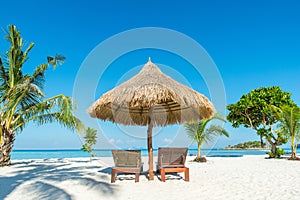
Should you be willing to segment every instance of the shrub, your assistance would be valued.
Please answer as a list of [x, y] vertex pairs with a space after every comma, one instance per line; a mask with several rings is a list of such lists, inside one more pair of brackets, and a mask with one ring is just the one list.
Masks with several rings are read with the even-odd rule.
[[269, 157], [272, 158], [279, 158], [286, 153], [284, 151], [282, 148], [276, 148], [276, 151], [275, 156], [272, 152], [268, 152]]

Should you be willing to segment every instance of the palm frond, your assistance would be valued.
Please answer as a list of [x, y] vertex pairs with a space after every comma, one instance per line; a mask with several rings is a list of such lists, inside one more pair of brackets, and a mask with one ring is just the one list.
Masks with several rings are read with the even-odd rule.
[[22, 73], [21, 69], [23, 64], [22, 61], [26, 59], [22, 50], [23, 44], [24, 46], [23, 41], [21, 37], [20, 38], [20, 33], [16, 28], [15, 26], [11, 25], [9, 27], [9, 33], [6, 37], [11, 44], [11, 46], [7, 53], [7, 58], [9, 62], [9, 70], [8, 68], [9, 76], [9, 80], [10, 87], [13, 87], [17, 82], [19, 77], [22, 77]]
[[3, 139], [3, 131], [1, 127], [0, 129], [0, 145], [2, 145]]
[[60, 65], [61, 65], [65, 62], [66, 58], [64, 55], [60, 54], [56, 54], [55, 58], [57, 63]]
[[45, 79], [45, 72], [48, 68], [48, 64], [42, 64], [38, 66], [35, 70], [32, 76], [32, 83], [34, 83], [36, 85], [42, 90], [44, 89]]
[[15, 114], [14, 118], [15, 130], [22, 128], [24, 124], [28, 123], [29, 121], [33, 121], [40, 125], [47, 123], [57, 122], [64, 126], [73, 130], [77, 130], [79, 132], [84, 132], [84, 126], [82, 122], [76, 117], [73, 114], [75, 107], [74, 103], [71, 98], [67, 97], [63, 95], [57, 95], [57, 96], [44, 100], [41, 102], [31, 104], [23, 107], [17, 112]]
[[54, 68], [55, 69], [58, 63], [58, 65], [61, 65], [65, 62], [66, 58], [65, 56], [60, 54], [56, 54], [56, 55], [55, 57], [49, 56], [47, 56], [47, 58], [48, 64], [52, 65]]
[[8, 73], [4, 66], [3, 61], [2, 63], [2, 59], [0, 56], [0, 82], [2, 86], [3, 84], [6, 85], [8, 81]]
[[84, 138], [87, 144], [91, 145], [91, 146], [96, 144], [96, 140], [97, 136], [96, 137], [97, 133], [97, 130], [96, 130], [92, 128], [88, 127], [85, 131], [85, 134]]
[[3, 103], [4, 99], [5, 92], [9, 89], [8, 80], [8, 72], [5, 68], [1, 58], [0, 59], [0, 103]]
[[20, 62], [21, 62], [21, 66], [22, 65], [29, 59], [28, 55], [31, 49], [33, 48], [34, 44], [35, 43], [31, 42], [25, 51], [22, 56], [22, 58]]
[[216, 113], [211, 119], [210, 117], [210, 121], [215, 119], [223, 122], [226, 122], [226, 119], [223, 117], [222, 117], [220, 113]]
[[30, 82], [30, 77], [26, 76], [22, 76], [24, 77], [20, 80], [21, 83], [14, 86], [11, 90], [7, 91], [7, 94], [5, 94], [6, 107], [7, 113], [13, 113], [17, 110], [19, 110], [30, 105], [39, 103], [43, 95], [39, 88], [35, 85], [31, 83]]
[[229, 133], [222, 127], [217, 125], [212, 125], [205, 131], [204, 135], [206, 135], [206, 139], [205, 141], [206, 143], [211, 142], [218, 136], [225, 135], [223, 136], [229, 137]]
[[281, 123], [278, 126], [279, 128], [283, 130], [283, 132], [289, 135], [293, 135], [298, 132], [300, 124], [300, 108], [298, 107], [293, 106], [293, 107], [288, 106], [284, 106], [281, 108], [277, 108], [279, 107], [272, 106], [272, 108], [275, 114]]
[[36, 116], [33, 117], [32, 121], [36, 123], [38, 124], [36, 125], [43, 125], [48, 123], [52, 123], [54, 122], [58, 123], [63, 126], [72, 130], [76, 130], [76, 131], [80, 132], [84, 130], [84, 126], [80, 120], [77, 117], [73, 116], [69, 116], [68, 118], [64, 118], [59, 112], [54, 112], [56, 113], [49, 113]]
[[199, 122], [192, 122], [184, 124], [184, 127], [188, 135], [191, 139], [192, 141], [196, 141], [197, 143], [201, 145], [203, 142], [207, 143], [213, 141], [216, 136], [220, 135], [224, 135], [227, 137], [229, 137], [229, 135], [227, 131], [220, 126], [212, 125], [207, 129], [206, 128], [209, 122], [210, 122], [215, 119], [225, 122], [225, 119], [224, 119], [217, 114], [212, 117], [212, 118], [200, 120]]
[[198, 128], [199, 130], [198, 125], [198, 123], [194, 122], [189, 122], [191, 123], [187, 123], [183, 124], [184, 127], [189, 137], [192, 141], [195, 141], [197, 136]]
[[55, 107], [54, 108], [60, 115], [56, 119], [60, 121], [60, 123], [67, 127], [72, 129], [76, 129], [78, 132], [82, 132], [84, 129], [84, 127], [82, 123], [78, 123], [80, 122], [73, 114], [74, 110], [76, 109], [76, 105], [75, 104], [71, 98], [61, 94], [54, 97], [50, 98], [44, 101], [54, 102]]
[[197, 131], [202, 132], [204, 132], [205, 128], [206, 128], [207, 124], [213, 120], [219, 120], [225, 122], [227, 121], [223, 118], [222, 118], [217, 112], [214, 116], [208, 119], [204, 119], [199, 121], [199, 130]]

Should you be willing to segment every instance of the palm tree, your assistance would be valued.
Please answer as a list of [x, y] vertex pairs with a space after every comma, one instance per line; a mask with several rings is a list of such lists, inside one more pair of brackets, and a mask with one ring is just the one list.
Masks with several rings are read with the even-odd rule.
[[[64, 126], [73, 130], [81, 131], [84, 128], [82, 122], [74, 116], [74, 103], [71, 98], [61, 94], [48, 98], [46, 98], [43, 92], [45, 81], [44, 75], [49, 66], [49, 63], [42, 64], [36, 67], [32, 75], [22, 73], [22, 67], [28, 59], [28, 54], [34, 45], [34, 43], [30, 43], [28, 47], [23, 51], [24, 44], [19, 32], [14, 25], [10, 25], [6, 38], [10, 44], [9, 50], [5, 52], [3, 58], [0, 57], [0, 166], [6, 166], [10, 164], [10, 154], [12, 150], [16, 132], [21, 132], [28, 122], [32, 121], [40, 125], [51, 122], [57, 122]], [[55, 66], [62, 63], [59, 62], [52, 62], [51, 65]]]
[[206, 158], [201, 156], [201, 147], [204, 142], [208, 143], [209, 142], [213, 141], [213, 140], [216, 136], [223, 135], [227, 137], [229, 137], [229, 135], [227, 131], [220, 126], [214, 125], [210, 125], [210, 127], [206, 129], [207, 124], [211, 121], [215, 119], [225, 122], [225, 120], [216, 114], [212, 117], [213, 118], [200, 120], [199, 122], [192, 122], [184, 124], [185, 129], [186, 129], [188, 136], [190, 137], [192, 141], [196, 141], [197, 142], [198, 150], [197, 156], [194, 161], [201, 162], [206, 162]]
[[94, 155], [92, 146], [96, 144], [97, 140], [97, 130], [96, 130], [92, 128], [88, 127], [85, 131], [85, 135], [84, 137], [85, 141], [85, 145], [84, 143], [81, 149], [82, 150], [89, 153], [90, 155], [90, 161], [92, 161], [92, 157], [96, 156]]
[[297, 147], [296, 140], [300, 138], [300, 107], [294, 106], [293, 107], [289, 106], [284, 106], [280, 108], [273, 106], [274, 110], [275, 110], [280, 122], [279, 127], [281, 132], [289, 137], [291, 141], [291, 147], [292, 153], [290, 158], [288, 159], [292, 160], [296, 160], [300, 159], [300, 158], [297, 157], [296, 151]]

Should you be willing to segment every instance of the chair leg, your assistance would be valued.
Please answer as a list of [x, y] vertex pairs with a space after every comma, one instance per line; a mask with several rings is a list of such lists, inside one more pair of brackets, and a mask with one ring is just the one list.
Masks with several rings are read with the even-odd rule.
[[163, 169], [160, 169], [161, 179], [162, 182], [165, 182], [165, 169], [161, 168]]
[[160, 174], [160, 171], [157, 167], [156, 173], [159, 174]]
[[115, 181], [115, 171], [116, 170], [112, 169], [111, 174], [111, 183], [114, 183]]
[[139, 182], [139, 179], [140, 173], [136, 173], [135, 176], [135, 182]]
[[185, 181], [189, 182], [189, 168], [186, 168], [185, 171]]

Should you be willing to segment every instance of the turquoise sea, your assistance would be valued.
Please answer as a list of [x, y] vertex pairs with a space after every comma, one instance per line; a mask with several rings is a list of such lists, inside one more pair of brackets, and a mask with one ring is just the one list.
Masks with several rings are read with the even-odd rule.
[[[72, 158], [85, 157], [89, 157], [88, 153], [81, 150], [13, 150], [12, 154], [11, 155], [12, 160], [27, 159], [39, 159], [60, 158]], [[202, 149], [201, 154], [206, 156], [209, 157], [237, 157], [245, 155], [262, 155], [266, 154], [267, 151], [261, 150], [234, 150], [212, 149]], [[94, 150], [95, 156], [98, 157], [111, 157], [111, 150]], [[197, 153], [197, 149], [189, 149], [188, 154], [189, 155], [196, 155]], [[142, 154], [143, 156], [147, 156], [147, 149], [142, 149]], [[154, 156], [158, 155], [157, 154], [157, 149], [154, 149]]]

